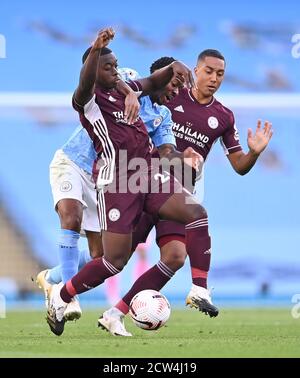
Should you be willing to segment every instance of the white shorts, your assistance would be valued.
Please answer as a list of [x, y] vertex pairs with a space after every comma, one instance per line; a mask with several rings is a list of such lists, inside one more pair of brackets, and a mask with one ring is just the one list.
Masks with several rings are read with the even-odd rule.
[[81, 226], [82, 230], [100, 232], [100, 228], [97, 209], [97, 196], [94, 182], [93, 181], [92, 176], [72, 162], [62, 150], [57, 150], [50, 165], [50, 181], [55, 209], [58, 202], [63, 199], [75, 199], [82, 203], [83, 207], [83, 217]]

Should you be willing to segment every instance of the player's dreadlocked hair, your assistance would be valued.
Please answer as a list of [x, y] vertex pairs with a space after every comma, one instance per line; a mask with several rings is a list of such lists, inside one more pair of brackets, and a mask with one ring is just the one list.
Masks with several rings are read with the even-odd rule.
[[155, 71], [168, 65], [177, 60], [172, 57], [161, 57], [161, 58], [152, 63], [151, 67], [150, 68], [150, 72], [151, 74]]
[[[82, 57], [82, 63], [84, 64], [90, 52], [92, 47], [89, 47], [85, 52]], [[101, 53], [100, 56], [101, 56], [112, 53], [112, 50], [108, 49], [110, 48], [104, 47], [101, 49]]]
[[225, 59], [224, 57], [220, 52], [220, 51], [212, 49], [205, 49], [207, 50], [203, 50], [198, 56], [197, 62], [198, 62], [205, 59], [205, 57], [214, 57], [223, 60], [225, 63]]

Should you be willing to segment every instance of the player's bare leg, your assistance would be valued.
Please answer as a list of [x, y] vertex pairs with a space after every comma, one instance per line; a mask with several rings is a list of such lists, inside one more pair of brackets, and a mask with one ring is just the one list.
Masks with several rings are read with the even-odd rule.
[[86, 235], [87, 237], [89, 249], [89, 252], [92, 259], [99, 257], [102, 257], [104, 252], [103, 250], [102, 237], [101, 232], [97, 232], [85, 230]]

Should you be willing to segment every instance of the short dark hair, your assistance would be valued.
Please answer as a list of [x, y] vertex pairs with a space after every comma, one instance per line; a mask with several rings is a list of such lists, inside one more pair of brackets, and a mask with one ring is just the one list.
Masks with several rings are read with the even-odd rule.
[[221, 53], [220, 51], [212, 49], [205, 49], [207, 50], [203, 50], [198, 56], [197, 62], [201, 61], [199, 60], [203, 60], [207, 57], [214, 57], [223, 60], [225, 62], [226, 62], [224, 57]]
[[[90, 52], [92, 47], [89, 47], [85, 52], [82, 57], [82, 63], [84, 64]], [[110, 48], [104, 47], [101, 50], [101, 54], [100, 54], [101, 56], [112, 53], [112, 50], [108, 49]]]
[[161, 58], [153, 62], [150, 68], [150, 72], [151, 74], [155, 71], [168, 65], [177, 60], [172, 57], [161, 57]]

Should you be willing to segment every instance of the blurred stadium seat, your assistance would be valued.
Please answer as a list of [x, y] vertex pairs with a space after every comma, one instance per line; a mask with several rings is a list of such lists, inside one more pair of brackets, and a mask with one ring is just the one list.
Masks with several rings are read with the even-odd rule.
[[[283, 3], [274, 4], [273, 0], [253, 0], [246, 11], [243, 4], [234, 0], [219, 2], [212, 13], [212, 4], [188, 0], [179, 6], [186, 10], [178, 12], [178, 3], [170, 0], [162, 1], [156, 0], [143, 4], [143, 9], [137, 0], [120, 3], [113, 11], [109, 3], [100, 3], [96, 0], [89, 0], [89, 7], [82, 8], [81, 3], [61, 3], [57, 0], [45, 5], [37, 0], [32, 0], [28, 3], [20, 4], [17, 8], [13, 2], [6, 2], [1, 6], [0, 19], [0, 32], [6, 39], [7, 58], [1, 60], [1, 91], [71, 91], [75, 87], [83, 53], [94, 38], [98, 30], [104, 26], [112, 25], [118, 33], [111, 45], [119, 57], [119, 65], [135, 68], [142, 75], [148, 74], [151, 63], [161, 56], [168, 55], [183, 60], [193, 68], [198, 53], [205, 48], [215, 48], [221, 50], [227, 59], [227, 74], [223, 87], [223, 91], [300, 91], [300, 81], [293, 78], [299, 77], [299, 60], [292, 58], [291, 52], [293, 45], [291, 41], [293, 34], [299, 33], [298, 4], [296, 0], [287, 0]], [[64, 14], [68, 14], [68, 23], [65, 22]]]

